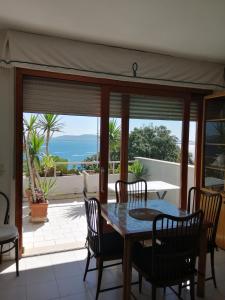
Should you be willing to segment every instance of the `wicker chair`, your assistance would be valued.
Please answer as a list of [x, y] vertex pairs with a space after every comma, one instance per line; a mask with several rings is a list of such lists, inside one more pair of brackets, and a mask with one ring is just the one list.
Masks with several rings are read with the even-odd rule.
[[142, 276], [152, 284], [152, 299], [156, 300], [156, 289], [170, 287], [178, 297], [178, 293], [171, 287], [178, 284], [178, 286], [183, 282], [189, 280], [191, 284], [190, 287], [191, 300], [195, 299], [194, 290], [195, 263], [197, 254], [203, 215], [202, 210], [186, 217], [176, 217], [164, 214], [161, 214], [156, 217], [153, 222], [152, 247], [144, 247], [139, 243], [135, 243], [133, 251], [133, 267], [138, 271], [140, 280], [139, 290], [141, 293], [141, 288]]
[[[103, 266], [103, 261], [108, 261], [122, 259], [123, 255], [123, 240], [117, 232], [107, 233], [103, 233], [102, 229], [102, 225], [101, 209], [99, 201], [95, 198], [90, 198], [84, 197], [87, 223], [87, 229], [88, 231], [86, 245], [88, 253], [87, 256], [87, 260], [83, 280], [85, 281], [87, 273], [91, 271], [98, 270], [98, 281], [97, 286], [96, 295], [95, 299], [97, 300], [100, 292], [103, 292], [122, 287], [122, 285], [103, 289], [101, 289], [101, 281], [102, 277], [103, 269], [107, 267], [111, 267], [123, 263], [121, 262]], [[91, 257], [95, 257], [97, 261], [97, 268], [89, 269], [89, 265]]]
[[215, 274], [214, 259], [214, 251], [217, 247], [216, 242], [216, 235], [218, 224], [219, 218], [222, 202], [222, 196], [218, 193], [212, 193], [204, 191], [193, 186], [189, 191], [188, 200], [188, 208], [187, 208], [189, 212], [194, 212], [198, 209], [202, 210], [204, 214], [204, 222], [210, 225], [207, 232], [207, 252], [210, 253], [211, 267], [211, 277], [205, 279], [208, 280], [212, 279], [214, 283], [215, 288], [217, 287]]
[[[11, 225], [7, 224], [9, 223], [9, 200], [5, 193], [1, 192], [0, 193], [0, 264], [2, 260], [2, 254], [6, 253], [10, 251], [14, 248], [15, 248], [16, 273], [17, 276], [19, 276], [19, 263], [18, 246], [18, 242], [19, 236], [18, 231], [16, 226]], [[7, 244], [7, 247], [3, 247], [6, 246]]]
[[116, 198], [117, 202], [123, 202], [140, 201], [144, 200], [145, 202], [147, 199], [147, 182], [143, 179], [135, 181], [132, 182], [129, 182], [121, 180], [116, 181], [115, 186], [116, 194]]

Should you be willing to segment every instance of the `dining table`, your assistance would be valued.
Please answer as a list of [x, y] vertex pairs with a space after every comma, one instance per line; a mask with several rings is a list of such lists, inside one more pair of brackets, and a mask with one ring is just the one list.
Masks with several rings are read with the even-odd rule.
[[[107, 222], [110, 225], [120, 234], [124, 241], [123, 268], [123, 300], [127, 300], [131, 299], [132, 261], [132, 247], [135, 242], [149, 240], [152, 236], [152, 228], [153, 220], [156, 214], [163, 213], [181, 217], [189, 215], [187, 211], [178, 208], [173, 204], [166, 200], [160, 199], [155, 200], [139, 201], [132, 201], [124, 203], [109, 203], [101, 205], [101, 215]], [[205, 285], [206, 260], [207, 248], [207, 229], [204, 225], [201, 231], [199, 250], [198, 268], [197, 289], [197, 295], [200, 297], [204, 297]], [[146, 209], [147, 215], [143, 214]], [[137, 215], [138, 210], [141, 213]]]

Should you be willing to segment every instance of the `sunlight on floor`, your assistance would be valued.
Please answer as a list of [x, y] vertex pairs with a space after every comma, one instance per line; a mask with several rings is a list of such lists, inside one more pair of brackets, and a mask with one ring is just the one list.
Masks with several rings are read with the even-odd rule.
[[[95, 299], [95, 295], [97, 278], [97, 272], [90, 272], [87, 276], [86, 283], [82, 281], [86, 258], [86, 250], [76, 250], [59, 253], [30, 257], [25, 257], [20, 260], [20, 275], [17, 279], [15, 272], [15, 266], [14, 262], [3, 262], [0, 268], [0, 299], [9, 300], [48, 300], [52, 299], [63, 300], [88, 300]], [[221, 300], [225, 298], [224, 274], [225, 274], [225, 251], [216, 252], [216, 272], [218, 285], [218, 289], [214, 289], [212, 281], [206, 282], [206, 300]], [[109, 287], [122, 283], [122, 274], [121, 265], [116, 267], [105, 269], [103, 273], [102, 287]], [[144, 300], [151, 299], [151, 285], [145, 281], [143, 283], [143, 291], [141, 295], [138, 292], [138, 288], [136, 285], [132, 287], [132, 291], [137, 299]], [[118, 289], [100, 294], [99, 300], [109, 300], [122, 299], [122, 289]], [[178, 298], [169, 289], [166, 290], [166, 296], [159, 288], [158, 293], [158, 300], [174, 300]], [[184, 290], [182, 293], [183, 299], [187, 300], [190, 299], [189, 292]], [[137, 274], [133, 270], [133, 280], [137, 280]], [[92, 266], [95, 266], [95, 260], [92, 258]]]
[[48, 217], [49, 221], [45, 223], [29, 223], [29, 208], [26, 202], [24, 203], [23, 210], [23, 238], [24, 254], [28, 255], [67, 250], [83, 248], [85, 243], [87, 230], [84, 204], [78, 199], [68, 199], [64, 200], [49, 200]]

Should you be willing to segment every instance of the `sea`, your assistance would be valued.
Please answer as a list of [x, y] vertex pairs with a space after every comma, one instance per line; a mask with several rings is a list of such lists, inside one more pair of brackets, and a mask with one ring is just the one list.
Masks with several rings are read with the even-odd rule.
[[[69, 136], [65, 135], [64, 136], [56, 137], [51, 139], [49, 145], [49, 150], [50, 154], [59, 156], [63, 158], [68, 160], [70, 162], [80, 162], [87, 158], [92, 156], [96, 154], [99, 149], [99, 140], [97, 145], [97, 137], [98, 136], [94, 135]], [[189, 150], [192, 154], [192, 158], [194, 159], [195, 157], [195, 146], [192, 142], [189, 145]], [[43, 152], [45, 152], [45, 150], [43, 145]], [[180, 143], [178, 143], [179, 148], [180, 147]]]
[[[98, 150], [99, 145], [97, 145], [97, 136], [95, 135], [83, 135], [79, 136], [62, 136], [54, 138], [51, 139], [49, 143], [49, 153], [53, 155], [59, 156], [63, 158], [68, 160], [70, 162], [80, 162], [87, 158], [92, 156], [96, 154]], [[46, 146], [43, 146], [43, 153], [44, 151], [44, 147]]]

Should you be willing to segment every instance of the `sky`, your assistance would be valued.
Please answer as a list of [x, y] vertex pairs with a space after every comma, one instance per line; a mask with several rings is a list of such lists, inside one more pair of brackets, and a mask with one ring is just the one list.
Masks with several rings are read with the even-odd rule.
[[[57, 134], [59, 135], [66, 134], [72, 135], [91, 134], [96, 134], [97, 130], [97, 126], [99, 128], [100, 124], [99, 118], [93, 117], [83, 117], [65, 116], [61, 116], [61, 122], [64, 124], [63, 128], [63, 132]], [[157, 126], [164, 125], [170, 130], [173, 135], [177, 136], [180, 141], [181, 135], [182, 121], [173, 121], [151, 120], [144, 120], [130, 119], [129, 130], [132, 131], [135, 127], [139, 127], [153, 124], [153, 126]], [[195, 122], [191, 122], [190, 127], [190, 140], [193, 141], [195, 140], [195, 131], [196, 129]], [[117, 120], [117, 124], [120, 125], [120, 120]], [[98, 118], [98, 123], [97, 121]]]
[[[77, 116], [61, 115], [60, 120], [63, 125], [63, 131], [59, 133], [55, 133], [54, 136], [67, 135], [73, 135], [92, 134], [96, 134], [97, 130], [97, 127], [100, 128], [100, 123], [99, 118], [93, 117], [85, 117]], [[170, 130], [173, 135], [177, 136], [180, 141], [181, 137], [181, 133], [182, 121], [172, 121], [150, 120], [139, 120], [131, 119], [129, 126], [131, 131], [136, 127], [146, 126], [152, 124], [153, 126], [157, 126], [164, 125]], [[195, 122], [190, 122], [190, 140], [195, 142]], [[25, 113], [25, 118], [28, 119], [31, 114]], [[118, 119], [116, 124], [120, 125], [120, 121]], [[99, 133], [99, 128], [98, 131]]]

